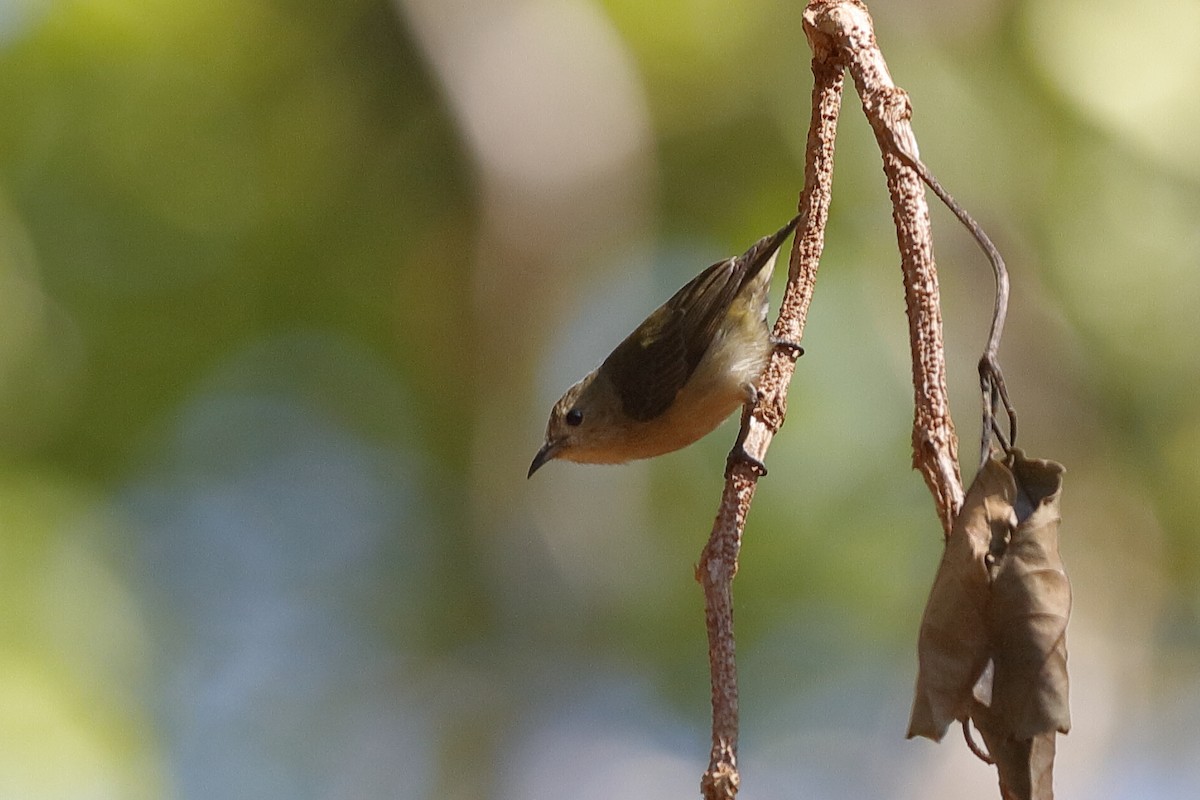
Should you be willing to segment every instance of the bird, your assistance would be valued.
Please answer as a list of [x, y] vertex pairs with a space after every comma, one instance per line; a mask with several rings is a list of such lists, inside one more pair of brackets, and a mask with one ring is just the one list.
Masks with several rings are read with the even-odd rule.
[[[749, 407], [758, 400], [757, 383], [775, 347], [786, 348], [794, 358], [804, 354], [799, 344], [773, 338], [767, 323], [769, 285], [777, 254], [800, 220], [797, 215], [778, 231], [755, 242], [744, 254], [717, 262], [692, 279], [634, 329], [595, 369], [566, 390], [550, 411], [544, 442], [529, 467], [528, 478], [553, 459], [582, 463], [613, 464], [654, 457], [686, 447], [712, 431], [738, 407]], [[733, 452], [765, 475], [765, 466], [742, 449], [744, 427]]]

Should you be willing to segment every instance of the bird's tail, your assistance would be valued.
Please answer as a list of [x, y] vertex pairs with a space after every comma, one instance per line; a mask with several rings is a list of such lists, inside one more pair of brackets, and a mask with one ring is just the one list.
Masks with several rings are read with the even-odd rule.
[[763, 268], [768, 264], [787, 238], [795, 229], [801, 216], [797, 215], [778, 231], [757, 241], [738, 260], [747, 265], [741, 282], [742, 286], [754, 279]]

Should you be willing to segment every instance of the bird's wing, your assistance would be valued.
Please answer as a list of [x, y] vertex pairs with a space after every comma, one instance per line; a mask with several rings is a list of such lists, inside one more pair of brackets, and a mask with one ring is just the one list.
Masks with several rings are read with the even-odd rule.
[[637, 421], [648, 421], [665, 412], [696, 369], [712, 342], [737, 294], [763, 269], [798, 223], [798, 215], [775, 233], [761, 239], [742, 255], [715, 263], [685, 285], [616, 348], [601, 367], [611, 376], [626, 415]]
[[745, 272], [734, 258], [711, 266], [683, 287], [641, 325], [612, 352], [602, 368], [609, 372], [626, 415], [637, 421], [648, 421], [665, 412], [693, 373], [710, 345], [742, 283], [740, 276]]

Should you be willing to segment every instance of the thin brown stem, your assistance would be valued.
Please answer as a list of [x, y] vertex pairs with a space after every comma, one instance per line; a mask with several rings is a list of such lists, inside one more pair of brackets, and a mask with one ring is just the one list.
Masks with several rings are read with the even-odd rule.
[[[998, 358], [998, 351], [1006, 318], [1010, 291], [1007, 268], [998, 249], [976, 221], [949, 193], [920, 159], [898, 146], [897, 151], [908, 160], [917, 173], [968, 230], [987, 257], [993, 270], [996, 286], [993, 313], [988, 339], [978, 366], [982, 397], [982, 417], [979, 467], [983, 467], [991, 453], [991, 440], [994, 435], [1006, 452], [1016, 444], [1017, 420], [1015, 409], [1010, 401]], [[1009, 419], [1009, 428], [1007, 436], [1000, 429], [996, 420], [996, 413], [1001, 402]]]
[[[704, 588], [712, 689], [713, 723], [710, 763], [701, 781], [702, 795], [707, 800], [731, 800], [737, 793], [738, 692], [733, 625], [732, 582], [735, 575], [744, 527], [758, 477], [749, 462], [734, 459], [731, 464], [710, 538], [703, 552], [695, 575]], [[812, 114], [807, 143], [804, 187], [799, 202], [800, 222], [790, 258], [789, 280], [774, 333], [778, 341], [800, 342], [824, 243], [831, 194], [834, 141], [842, 97], [844, 65], [834, 53], [818, 50], [814, 44]], [[745, 421], [743, 444], [746, 453], [762, 462], [770, 442], [784, 422], [788, 388], [795, 369], [795, 353], [779, 346], [759, 384], [758, 401]]]
[[961, 723], [964, 739], [969, 749], [975, 756], [988, 765], [994, 765], [995, 761], [974, 739], [971, 733], [969, 719], [963, 719]]
[[963, 490], [957, 455], [957, 439], [949, 406], [938, 282], [928, 208], [920, 177], [910, 163], [919, 152], [911, 124], [911, 105], [907, 93], [894, 84], [874, 35], [873, 24], [865, 5], [857, 0], [812, 0], [805, 12], [806, 22], [830, 41], [828, 47], [842, 52], [883, 156], [883, 166], [891, 199], [905, 287], [914, 383], [913, 466], [920, 470], [932, 494], [946, 535], [963, 502]]

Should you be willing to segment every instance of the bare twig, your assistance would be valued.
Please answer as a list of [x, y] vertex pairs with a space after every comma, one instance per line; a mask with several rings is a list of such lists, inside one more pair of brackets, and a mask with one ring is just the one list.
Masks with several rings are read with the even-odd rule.
[[[806, 150], [804, 187], [799, 202], [801, 221], [791, 256], [788, 285], [774, 332], [780, 340], [800, 342], [822, 250], [830, 200], [834, 143], [846, 69], [851, 73], [880, 147], [893, 207], [905, 287], [913, 362], [914, 401], [913, 462], [931, 490], [946, 534], [963, 503], [963, 490], [957, 457], [957, 439], [949, 409], [938, 285], [928, 210], [921, 181], [918, 150], [910, 122], [911, 110], [907, 94], [894, 85], [875, 40], [870, 16], [860, 0], [810, 0], [804, 14], [804, 28], [813, 52], [813, 109]], [[738, 691], [733, 630], [732, 587], [746, 519], [759, 477], [745, 460], [733, 460], [714, 525], [696, 572], [705, 594], [712, 685], [713, 725], [710, 764], [701, 782], [705, 800], [732, 800], [737, 792]], [[794, 358], [779, 349], [760, 380], [758, 402], [743, 421], [745, 453], [761, 462], [785, 418], [788, 387], [794, 371]], [[1002, 324], [1007, 294], [999, 289], [992, 335]], [[1004, 397], [1002, 383], [996, 382], [987, 389]], [[997, 269], [998, 288], [1003, 272]]]
[[970, 728], [970, 719], [962, 719], [961, 723], [964, 739], [969, 749], [975, 756], [988, 765], [994, 765], [995, 761], [988, 752], [981, 748], [972, 735]]
[[905, 287], [910, 333], [914, 390], [913, 465], [920, 470], [932, 494], [946, 535], [962, 504], [963, 490], [957, 456], [957, 439], [949, 408], [938, 284], [929, 214], [920, 177], [910, 163], [920, 155], [911, 125], [911, 105], [907, 93], [895, 85], [874, 36], [872, 20], [860, 0], [812, 0], [805, 12], [806, 23], [830, 40], [829, 49], [842, 52], [883, 156], [883, 166], [892, 202]]
[[[713, 720], [711, 760], [700, 785], [705, 800], [733, 800], [740, 780], [736, 764], [738, 729], [738, 692], [733, 629], [732, 585], [747, 514], [756, 487], [757, 475], [743, 459], [733, 461], [710, 537], [695, 574], [704, 588], [712, 689]], [[797, 343], [801, 338], [823, 247], [831, 193], [834, 142], [842, 95], [844, 66], [834, 53], [818, 51], [814, 44], [812, 114], [806, 152], [805, 181], [799, 204], [800, 222], [791, 255], [788, 284], [774, 332], [779, 339]], [[745, 452], [761, 461], [784, 420], [788, 387], [795, 368], [794, 356], [779, 347], [760, 382], [758, 403], [746, 420]]]

